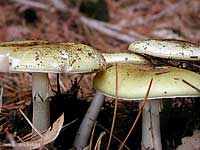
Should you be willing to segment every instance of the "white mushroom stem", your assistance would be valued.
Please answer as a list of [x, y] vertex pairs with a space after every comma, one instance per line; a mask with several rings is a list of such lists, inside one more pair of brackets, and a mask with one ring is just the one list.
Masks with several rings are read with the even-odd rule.
[[157, 150], [161, 150], [162, 148], [161, 140], [160, 127], [160, 121], [159, 114], [161, 110], [161, 101], [159, 100], [151, 100], [146, 103], [143, 109], [142, 118], [142, 142], [141, 144], [142, 150], [151, 149]]
[[84, 117], [76, 135], [74, 143], [74, 148], [77, 150], [81, 150], [85, 148], [87, 146], [89, 138], [91, 134], [92, 129], [95, 122], [99, 113], [104, 102], [105, 96], [101, 93], [97, 91], [94, 98], [89, 107]]
[[35, 128], [42, 132], [47, 130], [49, 128], [50, 124], [50, 106], [49, 99], [51, 95], [51, 91], [50, 82], [48, 76], [48, 74], [44, 73], [32, 73], [32, 88], [33, 106], [33, 124]]
[[0, 56], [0, 64], [1, 64], [0, 68], [0, 72], [9, 72], [9, 61], [7, 56], [1, 55]]

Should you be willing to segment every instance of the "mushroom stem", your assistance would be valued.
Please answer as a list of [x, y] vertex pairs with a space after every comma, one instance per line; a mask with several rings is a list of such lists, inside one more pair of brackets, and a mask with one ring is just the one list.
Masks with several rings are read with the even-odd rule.
[[95, 122], [99, 113], [104, 102], [105, 96], [101, 93], [97, 91], [84, 117], [76, 135], [74, 143], [74, 148], [77, 150], [81, 150], [85, 148], [87, 146], [90, 135]]
[[32, 88], [33, 106], [33, 124], [35, 128], [42, 132], [47, 130], [49, 128], [50, 124], [50, 107], [49, 98], [51, 95], [51, 90], [49, 78], [48, 79], [48, 74], [44, 73], [32, 73]]
[[162, 148], [161, 140], [160, 127], [160, 121], [159, 114], [161, 110], [161, 101], [159, 100], [152, 100], [148, 102], [147, 102], [144, 107], [142, 115], [142, 140], [141, 147], [142, 145], [142, 150], [150, 149], [161, 150]]
[[137, 64], [149, 64], [150, 62], [143, 57], [133, 53], [111, 53], [113, 54], [109, 53], [102, 53], [103, 56], [107, 64], [108, 63], [122, 63], [131, 62]]
[[7, 56], [0, 55], [0, 64], [1, 64], [0, 68], [0, 72], [9, 72], [9, 61]]

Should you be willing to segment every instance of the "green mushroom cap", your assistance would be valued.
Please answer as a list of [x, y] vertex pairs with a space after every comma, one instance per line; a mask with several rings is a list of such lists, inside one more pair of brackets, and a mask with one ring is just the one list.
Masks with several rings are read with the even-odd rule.
[[130, 44], [128, 49], [133, 52], [141, 54], [145, 54], [157, 57], [170, 59], [185, 60], [200, 61], [200, 45], [191, 43], [186, 41], [174, 40], [140, 40], [142, 41], [137, 41]]
[[67, 43], [49, 43], [45, 41], [18, 41], [16, 42], [8, 42], [0, 43], [0, 59], [2, 55], [4, 59], [7, 57], [9, 62], [9, 72], [31, 72], [62, 73], [66, 73], [70, 72], [75, 73], [91, 72], [97, 70], [105, 69], [106, 65], [105, 58], [95, 50], [91, 47], [83, 44]]
[[[165, 98], [182, 97], [196, 97], [200, 96], [200, 92], [193, 87], [200, 88], [200, 75], [196, 73], [186, 70], [173, 67], [163, 67], [155, 68], [151, 66], [144, 65], [126, 64], [118, 64], [118, 97], [122, 99], [133, 100], [143, 100], [147, 92], [148, 87], [152, 78], [153, 81], [148, 98], [149, 99]], [[113, 66], [105, 70], [97, 73], [93, 80], [94, 88], [97, 90], [108, 96], [115, 97], [116, 89], [116, 68], [117, 67]], [[190, 84], [186, 84], [186, 82], [189, 83]]]

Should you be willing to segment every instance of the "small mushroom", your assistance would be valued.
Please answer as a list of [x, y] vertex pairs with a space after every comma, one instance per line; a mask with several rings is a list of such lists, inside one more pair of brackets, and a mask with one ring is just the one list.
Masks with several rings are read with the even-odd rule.
[[151, 40], [144, 40], [138, 41], [131, 43], [128, 49], [131, 51], [136, 52], [134, 53], [145, 54], [150, 55], [155, 57], [171, 59], [182, 60], [187, 60], [200, 61], [200, 45], [191, 43], [186, 41], [174, 40], [155, 40], [149, 39]]
[[[162, 98], [188, 97], [199, 97], [200, 95], [199, 91], [183, 81], [186, 81], [195, 87], [199, 89], [200, 87], [200, 75], [196, 73], [186, 70], [173, 67], [154, 67], [145, 65], [123, 64], [118, 64], [118, 97], [123, 100], [143, 100], [145, 96], [150, 82], [153, 77], [153, 82], [148, 96], [148, 100], [143, 110], [142, 145], [144, 149], [154, 149], [162, 149], [160, 134], [160, 130], [159, 113], [161, 109], [159, 100]], [[100, 92], [104, 95], [114, 97], [116, 92], [115, 89], [116, 84], [115, 69], [114, 65], [106, 70], [97, 73], [93, 81], [95, 89]]]
[[[74, 148], [78, 150], [84, 149], [87, 145], [88, 144], [88, 140], [90, 136], [93, 126], [99, 113], [104, 101], [105, 95], [102, 94], [97, 90], [95, 95], [84, 117], [76, 135], [74, 142]], [[126, 53], [122, 53], [110, 54], [105, 53], [101, 54], [103, 55], [106, 61], [109, 66], [116, 62], [122, 63], [126, 63], [141, 64], [146, 65], [150, 64], [150, 62], [144, 58], [140, 56], [133, 53], [131, 54]], [[115, 75], [116, 74], [113, 74], [113, 78]], [[104, 82], [103, 79], [102, 82]]]

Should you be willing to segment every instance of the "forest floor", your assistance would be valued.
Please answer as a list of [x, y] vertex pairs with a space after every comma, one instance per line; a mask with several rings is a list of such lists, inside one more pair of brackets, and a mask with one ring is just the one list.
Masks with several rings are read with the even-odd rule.
[[[61, 8], [50, 0], [36, 0], [37, 4], [25, 3], [20, 0], [10, 0], [8, 1], [0, 1], [0, 41], [29, 40], [47, 40], [51, 42], [76, 42], [89, 45], [101, 52], [117, 53], [118, 52], [127, 52], [128, 45], [132, 42], [143, 39], [173, 39], [184, 40], [196, 43], [200, 42], [200, 0], [155, 0], [151, 1], [143, 0], [105, 0], [90, 1], [92, 0], [81, 1], [75, 0], [65, 1]], [[13, 136], [18, 142], [17, 137], [23, 137], [32, 130], [26, 121], [18, 110], [21, 109], [31, 118], [31, 98], [31, 75], [26, 73], [22, 74], [16, 74], [0, 73], [0, 87], [3, 87], [3, 104], [0, 114], [0, 144], [9, 142], [5, 131]], [[74, 137], [81, 120], [91, 101], [94, 95], [95, 91], [92, 86], [92, 80], [95, 74], [91, 73], [86, 75], [76, 74], [60, 74], [60, 81], [62, 94], [54, 96], [54, 99], [59, 98], [61, 102], [51, 104], [58, 107], [52, 113], [53, 122], [55, 119], [54, 112], [59, 111], [59, 106], [65, 104], [65, 124], [79, 119], [62, 131], [52, 147], [56, 149], [71, 149]], [[161, 114], [161, 129], [163, 149], [168, 150], [174, 149], [181, 144], [181, 139], [186, 136], [192, 136], [194, 129], [200, 129], [200, 103], [199, 98], [175, 98], [173, 102], [168, 99], [165, 102], [165, 108]], [[137, 115], [139, 103], [135, 102], [124, 102], [120, 101], [119, 106], [114, 134], [119, 140], [113, 139], [110, 149], [118, 149], [120, 142], [124, 139]], [[108, 97], [97, 120], [94, 142], [105, 129], [110, 130], [112, 120], [114, 100]], [[141, 119], [140, 119], [126, 144], [129, 149], [141, 149]], [[199, 64], [195, 62], [183, 62], [185, 69], [191, 70], [200, 73]], [[56, 74], [49, 74], [52, 87], [56, 92], [57, 89]], [[102, 140], [101, 149], [105, 149], [109, 135], [107, 131]], [[176, 62], [169, 62], [176, 66]], [[0, 147], [0, 149], [9, 149], [5, 147]], [[75, 82], [78, 81], [78, 86]]]

